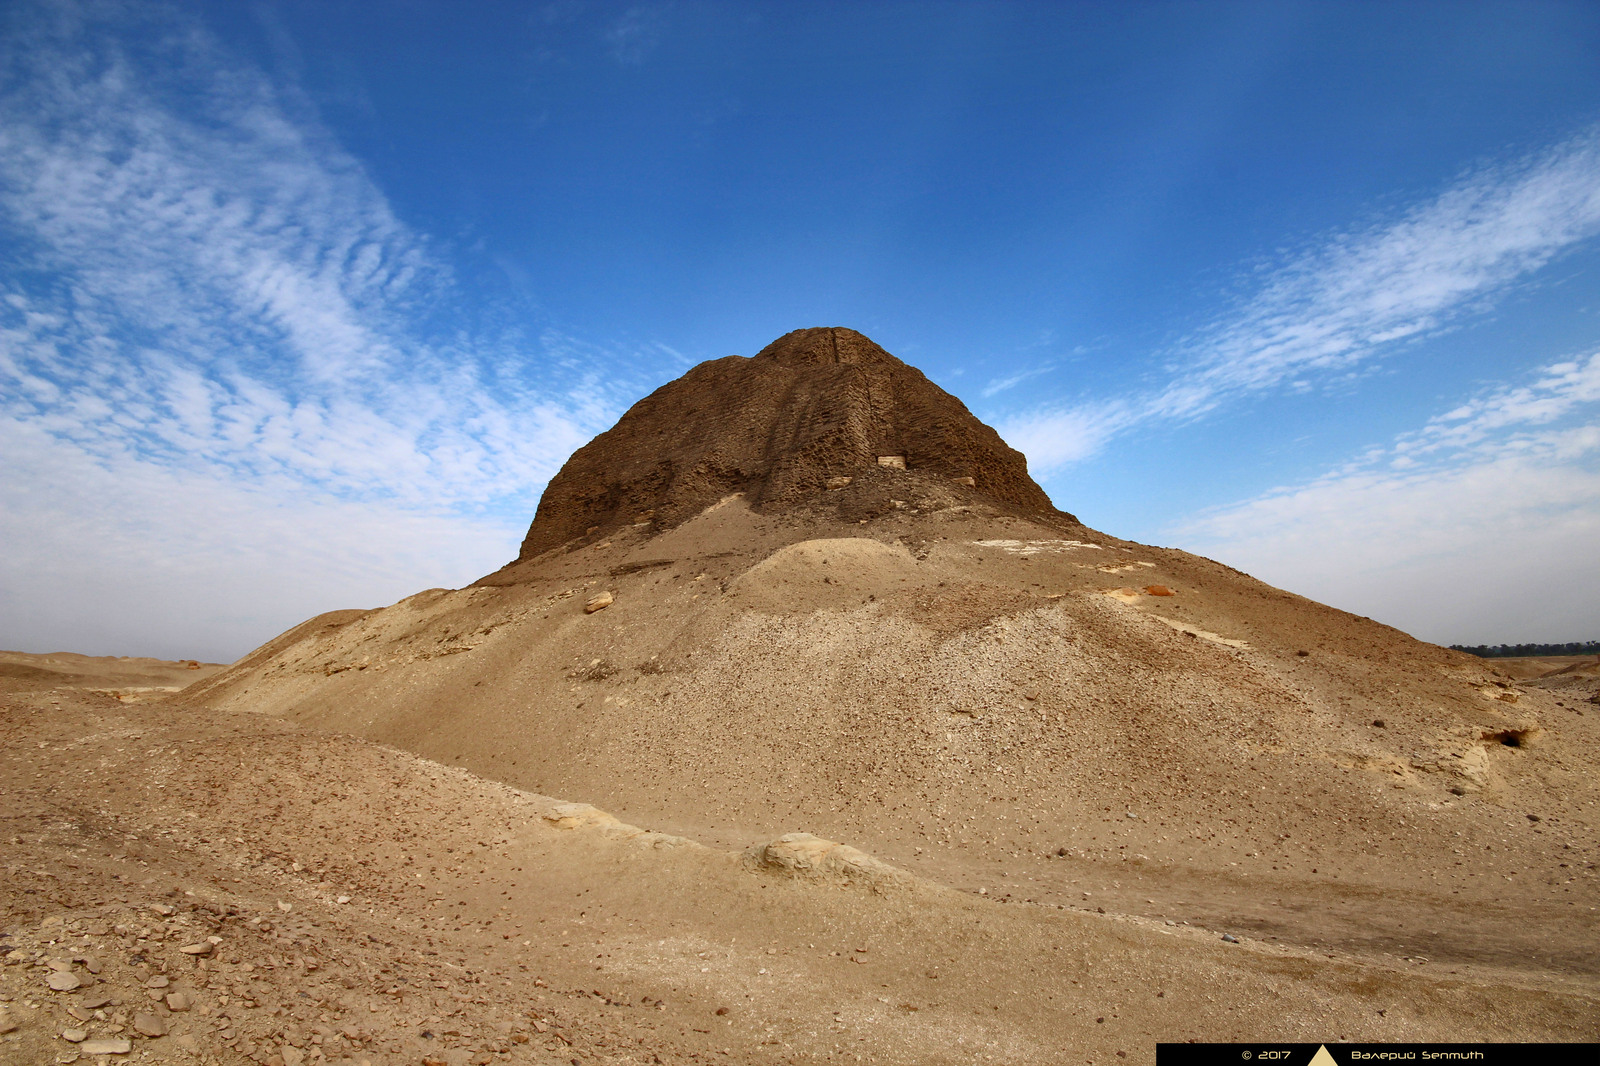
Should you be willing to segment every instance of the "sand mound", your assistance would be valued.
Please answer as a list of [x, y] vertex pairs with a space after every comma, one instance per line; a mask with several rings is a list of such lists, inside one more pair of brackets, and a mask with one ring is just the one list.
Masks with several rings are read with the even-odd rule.
[[[171, 705], [180, 711], [267, 711], [299, 724], [376, 740], [541, 795], [595, 805], [560, 809], [575, 838], [600, 842], [633, 863], [655, 852], [660, 837], [704, 844], [709, 854], [675, 844], [659, 850], [708, 857], [754, 853], [751, 891], [889, 876], [875, 862], [919, 879], [1042, 907], [1092, 910], [1129, 920], [1225, 925], [1304, 947], [1593, 979], [1600, 975], [1600, 714], [1575, 696], [1283, 591], [1182, 551], [1131, 544], [922, 464], [877, 463], [886, 441], [935, 437], [897, 398], [884, 423], [927, 436], [869, 438], [842, 475], [801, 423], [832, 403], [833, 388], [900, 372], [841, 334], [807, 333], [782, 353], [698, 369], [634, 412], [553, 481], [533, 530], [562, 540], [460, 591], [431, 591], [377, 611], [325, 616], [284, 635]], [[681, 440], [746, 458], [650, 480], [656, 456], [672, 452], [643, 430], [667, 421], [679, 385], [709, 406], [687, 411]], [[751, 372], [794, 387], [732, 396], [726, 441], [708, 398]], [[834, 413], [878, 411], [876, 385]]]
[[839, 884], [844, 886], [861, 885], [877, 890], [893, 886], [905, 888], [915, 885], [919, 880], [909, 873], [879, 860], [855, 848], [823, 839], [808, 833], [798, 832], [786, 834], [766, 843], [753, 847], [746, 852], [746, 861], [756, 869], [811, 881]]

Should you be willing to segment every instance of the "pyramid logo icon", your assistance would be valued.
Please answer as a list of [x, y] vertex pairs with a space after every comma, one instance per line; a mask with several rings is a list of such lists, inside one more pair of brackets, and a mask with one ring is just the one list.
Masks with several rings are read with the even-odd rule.
[[1308, 1066], [1337, 1066], [1336, 1061], [1327, 1049], [1325, 1045], [1321, 1045], [1318, 1050], [1311, 1059]]

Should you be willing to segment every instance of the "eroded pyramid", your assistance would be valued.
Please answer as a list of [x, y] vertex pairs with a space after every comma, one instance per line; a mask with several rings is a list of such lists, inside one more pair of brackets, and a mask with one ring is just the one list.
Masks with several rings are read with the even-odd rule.
[[1027, 472], [1026, 460], [949, 393], [863, 335], [848, 328], [826, 327], [793, 330], [750, 357], [732, 356], [703, 363], [636, 403], [615, 426], [577, 451], [550, 482], [518, 557], [527, 559], [587, 535], [602, 536], [622, 524], [647, 523], [668, 529], [732, 492], [743, 492], [756, 509], [771, 510], [812, 503], [855, 479], [891, 479], [898, 470], [947, 479], [956, 494], [966, 491], [1025, 513], [1060, 514]]

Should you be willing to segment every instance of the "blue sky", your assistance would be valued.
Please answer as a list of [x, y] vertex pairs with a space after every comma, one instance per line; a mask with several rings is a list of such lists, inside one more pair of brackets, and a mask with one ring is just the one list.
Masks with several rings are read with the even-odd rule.
[[1033, 4], [78, 2], [13, 0], [0, 14], [0, 647], [230, 659], [311, 614], [468, 582], [513, 557], [546, 479], [638, 397], [701, 360], [755, 350], [800, 325], [851, 325], [926, 372], [1017, 445], [1057, 504], [1111, 534], [1203, 552], [1287, 588], [1442, 642], [1585, 640], [1600, 637], [1600, 7], [1593, 4]]

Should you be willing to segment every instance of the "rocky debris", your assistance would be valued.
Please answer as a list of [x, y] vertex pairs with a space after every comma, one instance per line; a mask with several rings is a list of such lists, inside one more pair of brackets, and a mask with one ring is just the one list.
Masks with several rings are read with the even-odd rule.
[[82, 983], [78, 977], [69, 971], [61, 970], [55, 970], [48, 975], [47, 982], [49, 987], [54, 990], [64, 992], [76, 990]]
[[141, 1012], [133, 1016], [132, 1025], [134, 1029], [144, 1036], [153, 1038], [165, 1036], [168, 1030], [165, 1020], [158, 1014]]
[[584, 613], [592, 614], [611, 606], [615, 601], [614, 594], [610, 591], [604, 591], [587, 600], [584, 606]]
[[917, 882], [914, 875], [875, 858], [855, 848], [801, 832], [794, 832], [753, 847], [746, 852], [746, 861], [755, 868], [791, 877], [832, 881], [880, 888], [892, 885], [909, 886]]
[[654, 532], [673, 527], [730, 494], [742, 491], [758, 510], [786, 509], [843, 489], [868, 491], [915, 471], [944, 479], [951, 491], [1041, 516], [1060, 516], [1027, 472], [1026, 460], [950, 394], [858, 332], [832, 327], [795, 330], [750, 357], [732, 356], [703, 363], [636, 403], [615, 426], [577, 451], [549, 483], [518, 557], [525, 560], [582, 537], [599, 539], [649, 513]]
[[80, 1054], [88, 1056], [101, 1055], [125, 1055], [132, 1052], [132, 1040], [124, 1038], [98, 1038], [84, 1041], [76, 1046]]

